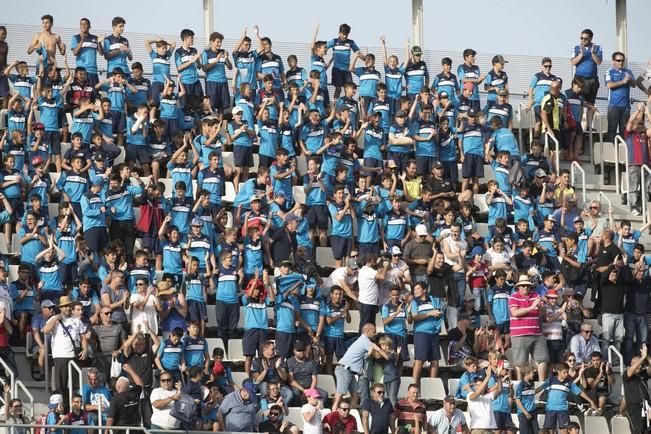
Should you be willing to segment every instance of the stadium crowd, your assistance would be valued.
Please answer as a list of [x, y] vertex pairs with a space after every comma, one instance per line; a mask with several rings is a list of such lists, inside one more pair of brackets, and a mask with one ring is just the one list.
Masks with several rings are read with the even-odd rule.
[[[38, 53], [37, 66], [18, 60], [8, 64], [7, 30], [0, 26], [0, 96], [7, 111], [7, 127], [1, 142], [0, 197], [5, 244], [20, 248], [0, 266], [0, 357], [17, 373], [12, 346], [32, 342], [37, 377], [52, 356], [56, 389], [42, 422], [82, 427], [102, 420], [106, 425], [241, 432], [407, 434], [538, 432], [537, 399], [544, 393], [544, 431], [580, 432], [570, 413], [588, 405], [596, 414], [627, 415], [634, 433], [645, 430], [648, 374], [649, 258], [639, 240], [649, 224], [635, 229], [629, 220], [618, 220], [596, 200], [579, 207], [568, 169], [554, 167], [555, 155], [545, 155], [541, 137], [548, 133], [561, 142], [562, 160], [577, 160], [584, 150], [583, 111], [589, 131], [601, 78], [608, 89], [608, 137], [624, 136], [630, 160], [628, 206], [638, 216], [649, 186], [641, 186], [640, 167], [649, 163], [648, 112], [643, 103], [630, 110], [630, 88], [646, 90], [647, 74], [636, 76], [624, 67], [625, 53], [615, 52], [605, 78], [596, 74], [605, 54], [586, 28], [572, 51], [573, 80], [565, 85], [552, 72], [552, 59], [543, 57], [540, 72], [532, 72], [528, 105], [536, 120], [534, 141], [519, 144], [514, 134], [505, 57], [496, 54], [490, 71], [479, 70], [474, 49], [466, 49], [455, 75], [450, 57], [443, 58], [439, 69], [424, 62], [421, 47], [407, 45], [403, 59], [383, 53], [363, 52], [351, 38], [351, 28], [343, 23], [333, 38], [321, 41], [316, 27], [308, 65], [298, 65], [295, 54], [283, 60], [256, 26], [232, 47], [222, 47], [223, 34], [212, 32], [208, 47], [194, 47], [194, 31], [182, 29], [179, 41], [146, 40], [147, 59], [134, 59], [122, 17], [112, 18], [112, 34], [92, 35], [90, 21], [82, 17], [78, 34], [67, 44], [52, 30], [53, 16], [46, 15], [26, 54]], [[420, 385], [443, 375], [459, 381], [434, 399], [442, 406], [427, 418], [428, 403], [420, 398]], [[82, 395], [68, 389], [68, 362], [90, 367]], [[8, 386], [5, 390], [6, 417], [15, 423], [27, 420]], [[622, 375], [626, 400], [609, 402], [616, 367]], [[625, 366], [614, 367], [604, 359], [611, 344], [623, 353]], [[290, 407], [300, 407], [301, 424], [288, 421]], [[241, 344], [243, 364], [227, 353]], [[142, 65], [150, 62], [154, 74], [145, 78]], [[247, 379], [237, 384], [232, 375], [243, 370]], [[19, 265], [16, 279], [8, 279], [11, 265]], [[318, 379], [335, 378], [332, 391]], [[208, 346], [209, 334], [224, 345]], [[595, 337], [597, 317], [603, 333]]]

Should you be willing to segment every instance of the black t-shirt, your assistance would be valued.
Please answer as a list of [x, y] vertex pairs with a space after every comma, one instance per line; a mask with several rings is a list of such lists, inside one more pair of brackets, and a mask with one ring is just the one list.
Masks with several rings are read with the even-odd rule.
[[440, 268], [436, 268], [428, 275], [429, 279], [429, 289], [430, 293], [433, 297], [444, 298], [448, 297], [448, 293], [454, 293], [457, 291], [451, 291], [452, 286], [452, 277], [453, 273], [450, 264], [445, 264]]
[[141, 378], [146, 388], [152, 387], [153, 381], [153, 369], [152, 369], [155, 357], [154, 356], [150, 349], [149, 349], [144, 352], [145, 353], [139, 354], [132, 352], [131, 353], [126, 361]]
[[521, 252], [515, 255], [514, 260], [517, 269], [521, 272], [525, 272], [529, 270], [532, 266], [537, 267], [541, 265], [541, 261], [542, 255], [538, 253], [532, 255], [528, 258]]
[[387, 428], [390, 424], [390, 416], [395, 411], [389, 399], [385, 399], [381, 404], [374, 400], [367, 398], [362, 402], [361, 409], [370, 412], [371, 422], [369, 429], [369, 434], [386, 434]]
[[612, 264], [616, 256], [621, 255], [621, 251], [615, 244], [611, 244], [607, 247], [602, 247], [599, 252], [596, 262], [596, 266], [597, 268], [608, 265]]
[[140, 398], [142, 390], [142, 387], [136, 385], [127, 391], [113, 395], [110, 405], [108, 417], [113, 420], [113, 426], [139, 426], [141, 422], [140, 403]]
[[278, 423], [278, 426], [274, 425], [270, 420], [266, 420], [266, 421], [261, 422], [258, 427], [258, 432], [263, 433], [275, 434], [280, 433], [280, 427], [282, 423]]
[[[594, 389], [597, 394], [608, 394], [608, 388], [607, 375], [604, 374], [599, 382]], [[586, 379], [593, 379], [597, 377], [599, 373], [600, 369], [594, 367], [590, 367], [585, 370], [584, 375]]]
[[283, 261], [291, 259], [297, 247], [296, 234], [295, 232], [289, 233], [283, 226], [274, 232], [271, 237], [272, 242], [271, 247], [271, 255], [275, 263], [278, 264]]
[[[624, 394], [627, 407], [634, 407], [638, 408], [642, 406], [643, 401], [649, 399], [648, 390], [646, 384], [649, 377], [643, 368], [640, 373], [629, 378], [626, 370], [622, 376], [624, 388]], [[633, 414], [630, 410], [628, 414]]]

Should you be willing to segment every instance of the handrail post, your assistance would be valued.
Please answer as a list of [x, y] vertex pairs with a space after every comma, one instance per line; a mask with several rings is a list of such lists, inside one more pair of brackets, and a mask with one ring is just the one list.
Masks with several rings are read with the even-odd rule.
[[45, 389], [46, 394], [49, 394], [50, 384], [49, 385], [50, 380], [50, 376], [49, 357], [49, 334], [44, 334], [44, 344], [45, 350], [44, 367], [45, 373], [44, 371]]
[[577, 161], [573, 161], [571, 164], [571, 182], [574, 187], [575, 181], [576, 169], [580, 172], [582, 176], [582, 185], [581, 185], [583, 205], [585, 205], [587, 197], [586, 194], [586, 178], [585, 171]]
[[604, 152], [604, 144], [603, 129], [601, 125], [600, 126], [599, 130], [600, 144], [600, 153], [601, 177], [601, 181], [602, 185], [605, 185], [605, 173]]
[[72, 405], [73, 385], [74, 385], [72, 373], [73, 369], [78, 373], [79, 377], [79, 389], [78, 393], [81, 393], [82, 378], [83, 376], [81, 368], [73, 361], [75, 360], [70, 360], [68, 364], [68, 386], [69, 404], [72, 409]]
[[11, 369], [10, 368], [4, 360], [0, 358], [0, 365], [5, 371], [9, 376], [10, 380], [10, 395], [15, 398], [16, 392], [16, 373]]
[[599, 191], [598, 196], [600, 203], [602, 198], [608, 203], [609, 209], [612, 208], [612, 202], [608, 197], [603, 191]]
[[619, 165], [620, 161], [619, 148], [619, 140], [621, 140], [621, 136], [615, 136], [613, 143], [614, 147], [615, 155], [615, 174], [616, 188], [617, 194], [621, 194], [620, 181]]
[[23, 392], [27, 397], [30, 403], [30, 407], [31, 417], [33, 420], [34, 416], [34, 398], [32, 394], [26, 387], [22, 381], [18, 380], [16, 382], [16, 396], [14, 397], [18, 398], [18, 391], [22, 389]]
[[546, 156], [548, 156], [550, 151], [549, 144], [549, 138], [554, 142], [555, 150], [555, 167], [556, 175], [559, 176], [560, 174], [560, 148], [558, 139], [553, 136], [551, 132], [547, 131], [545, 133], [545, 142]]
[[523, 128], [523, 116], [524, 112], [523, 109], [524, 105], [525, 104], [521, 103], [519, 105], [519, 109], [520, 123], [518, 131], [518, 137], [521, 154], [525, 154], [522, 152], [524, 148], [523, 136], [522, 132]]
[[646, 172], [651, 177], [651, 168], [647, 165], [642, 165], [640, 169], [641, 172], [640, 199], [642, 206], [642, 212], [643, 224], [646, 224], [648, 222], [647, 205], [647, 201], [648, 193], [645, 188], [646, 184]]
[[[622, 374], [624, 369], [625, 369], [623, 357], [619, 350], [613, 345], [608, 346], [608, 359], [611, 366], [612, 366], [612, 360], [613, 362], [612, 353], [614, 353], [618, 356], [620, 364], [619, 365], [622, 372]], [[621, 395], [623, 398], [624, 394], [624, 385], [622, 381], [621, 390]]]

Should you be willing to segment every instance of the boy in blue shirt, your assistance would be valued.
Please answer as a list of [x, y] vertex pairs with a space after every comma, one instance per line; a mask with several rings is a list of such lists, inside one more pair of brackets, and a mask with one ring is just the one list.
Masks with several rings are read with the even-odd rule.
[[579, 396], [588, 402], [594, 411], [598, 410], [596, 403], [578, 386], [569, 378], [569, 366], [564, 361], [556, 366], [556, 376], [549, 377], [540, 387], [540, 389], [548, 391], [547, 401], [545, 407], [545, 412], [544, 429], [560, 429], [563, 433], [569, 423], [569, 415], [568, 394]]
[[95, 85], [96, 90], [105, 90], [110, 103], [110, 115], [113, 129], [110, 134], [117, 134], [117, 145], [122, 146], [124, 142], [124, 134], [127, 128], [126, 121], [126, 111], [127, 107], [126, 92], [127, 88], [137, 94], [137, 89], [130, 84], [125, 78], [125, 74], [120, 68], [115, 68], [112, 72], [111, 76]]
[[495, 180], [491, 179], [487, 184], [488, 191], [485, 196], [485, 199], [489, 209], [488, 222], [488, 226], [491, 238], [493, 236], [495, 228], [495, 223], [498, 218], [507, 219], [507, 205], [513, 206], [511, 198], [503, 193], [499, 188], [498, 184]]
[[117, 16], [112, 19], [112, 34], [107, 36], [102, 35], [98, 37], [98, 44], [102, 44], [104, 56], [107, 61], [107, 65], [106, 70], [110, 72], [118, 68], [127, 76], [129, 70], [127, 60], [133, 60], [133, 56], [128, 39], [122, 36], [126, 22], [122, 17]]
[[386, 41], [383, 35], [380, 39], [382, 44], [384, 57], [384, 69], [386, 90], [388, 101], [389, 101], [390, 115], [391, 117], [397, 110], [397, 103], [403, 91], [403, 85], [404, 67], [399, 67], [399, 61], [398, 57], [393, 55], [389, 56], [386, 47]]
[[[169, 43], [161, 38], [154, 40], [146, 40], [145, 45], [146, 49], [152, 62], [152, 72], [151, 85], [149, 89], [149, 100], [153, 106], [158, 106], [165, 79], [165, 77], [170, 77], [170, 61], [172, 54], [175, 50], [176, 42]], [[157, 44], [154, 50], [153, 44]]]
[[350, 323], [351, 319], [348, 302], [343, 297], [343, 288], [337, 285], [332, 285], [330, 292], [330, 296], [327, 302], [321, 304], [318, 328], [315, 337], [317, 340], [320, 338], [326, 354], [326, 363], [325, 372], [329, 373], [333, 372], [332, 367], [333, 355], [340, 359], [344, 356], [346, 349], [344, 342], [344, 321]]
[[238, 106], [232, 109], [233, 121], [228, 124], [228, 134], [229, 140], [233, 145], [233, 153], [235, 169], [233, 180], [234, 185], [238, 188], [240, 178], [247, 180], [248, 178], [249, 169], [253, 164], [252, 143], [253, 139], [256, 135], [253, 126], [243, 119], [243, 110]]
[[522, 379], [517, 385], [515, 389], [515, 400], [519, 424], [518, 424], [520, 434], [536, 434], [539, 432], [537, 419], [535, 398], [536, 392], [534, 384], [534, 375], [535, 371], [530, 365], [526, 365], [520, 368]]
[[40, 74], [37, 79], [37, 92], [39, 96], [37, 102], [40, 115], [40, 121], [44, 126], [43, 144], [49, 146], [49, 153], [55, 157], [54, 160], [58, 171], [61, 172], [61, 149], [60, 132], [61, 128], [60, 121], [60, 114], [63, 109], [63, 95], [67, 94], [70, 85], [74, 76], [70, 73], [61, 91], [55, 95], [50, 84], [43, 83], [43, 78]]
[[461, 376], [459, 380], [458, 387], [455, 394], [455, 398], [460, 399], [467, 399], [468, 394], [472, 392], [472, 387], [475, 383], [477, 375], [478, 365], [478, 360], [474, 357], [468, 357], [464, 359], [464, 366], [465, 370]]
[[269, 326], [268, 321], [267, 306], [274, 306], [275, 298], [274, 290], [270, 288], [267, 296], [266, 286], [259, 276], [256, 269], [254, 277], [247, 286], [246, 293], [242, 298], [242, 302], [245, 311], [244, 334], [242, 341], [243, 354], [245, 357], [245, 372], [250, 372], [253, 358], [257, 354], [263, 343], [267, 341], [267, 330]]
[[229, 250], [223, 250], [219, 256], [219, 265], [216, 273], [217, 277], [216, 304], [215, 308], [220, 337], [227, 348], [228, 346], [228, 341], [234, 334], [237, 328], [240, 315], [238, 297], [238, 278], [240, 281], [243, 277], [242, 269], [238, 267], [237, 262], [233, 261], [233, 253]]
[[194, 32], [189, 29], [183, 29], [180, 34], [182, 42], [182, 46], [176, 49], [174, 56], [177, 69], [181, 83], [185, 89], [185, 94], [181, 102], [182, 106], [186, 106], [187, 98], [191, 96], [202, 97], [203, 93], [198, 71], [201, 66], [200, 60], [201, 55], [193, 45], [194, 41]]
[[352, 223], [355, 216], [354, 208], [351, 205], [351, 198], [349, 194], [344, 197], [344, 186], [338, 185], [334, 189], [332, 202], [328, 203], [328, 209], [332, 220], [331, 243], [336, 268], [340, 267], [352, 248]]
[[223, 35], [217, 31], [210, 34], [210, 47], [202, 52], [201, 59], [202, 68], [206, 75], [206, 94], [210, 99], [211, 108], [215, 109], [220, 113], [230, 106], [230, 97], [225, 69], [232, 70], [233, 66], [229, 58], [228, 52], [221, 48], [223, 40]]
[[464, 63], [460, 64], [457, 69], [457, 75], [459, 80], [463, 85], [468, 84], [473, 84], [472, 93], [469, 98], [470, 107], [478, 111], [480, 110], [480, 99], [478, 87], [485, 79], [487, 75], [480, 75], [480, 68], [475, 63], [476, 51], [470, 48], [464, 50], [463, 55], [464, 59]]
[[[359, 89], [361, 116], [362, 120], [366, 117], [370, 103], [377, 97], [377, 87], [382, 78], [380, 72], [375, 69], [375, 55], [370, 53], [365, 56], [359, 51], [350, 66], [350, 71], [359, 77]], [[355, 67], [357, 60], [363, 57], [365, 62], [365, 67]]]
[[[335, 87], [334, 97], [335, 99], [339, 97], [343, 85], [348, 82], [352, 82], [352, 76], [349, 70], [351, 53], [358, 53], [360, 50], [356, 43], [352, 40], [348, 38], [351, 30], [350, 26], [342, 23], [339, 27], [338, 37], [334, 39], [329, 40], [326, 45], [326, 49], [333, 49], [333, 54], [334, 64], [332, 70], [332, 83]], [[362, 54], [362, 60], [365, 60]]]
[[185, 291], [187, 303], [187, 319], [191, 322], [195, 322], [199, 327], [200, 332], [203, 337], [207, 318], [207, 287], [209, 286], [214, 289], [214, 280], [211, 278], [212, 274], [210, 266], [210, 261], [206, 261], [206, 271], [202, 274], [199, 270], [199, 259], [193, 256], [188, 265], [186, 275], [185, 273], [183, 284]]

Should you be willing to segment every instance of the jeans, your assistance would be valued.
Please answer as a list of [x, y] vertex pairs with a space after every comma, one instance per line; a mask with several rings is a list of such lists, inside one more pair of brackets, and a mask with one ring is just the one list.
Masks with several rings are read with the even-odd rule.
[[628, 175], [628, 194], [627, 201], [630, 208], [641, 205], [641, 200], [638, 205], [638, 199], [642, 200], [646, 200], [645, 193], [651, 191], [651, 177], [646, 177], [644, 186], [641, 185], [642, 180], [641, 175], [641, 167], [643, 166], [630, 164], [627, 169]]
[[607, 134], [607, 140], [610, 142], [614, 142], [614, 138], [617, 133], [623, 135], [625, 128], [630, 116], [630, 107], [613, 107], [609, 106], [607, 112], [608, 127]]
[[457, 295], [456, 306], [460, 308], [464, 306], [465, 295], [466, 291], [466, 277], [464, 272], [454, 272], [453, 275], [455, 282], [457, 286]]
[[385, 387], [387, 395], [391, 402], [394, 407], [398, 400], [398, 394], [401, 382], [400, 378], [389, 382], [385, 382]]
[[624, 324], [625, 332], [623, 353], [624, 359], [624, 363], [628, 366], [630, 363], [632, 358], [638, 351], [642, 343], [646, 342], [648, 334], [648, 331], [646, 319], [646, 314], [628, 313], [628, 312], [624, 314]]
[[603, 335], [602, 346], [602, 352], [605, 356], [608, 352], [608, 348], [612, 343], [619, 351], [621, 348], [622, 342], [624, 338], [625, 331], [624, 324], [624, 314], [602, 313], [602, 320]]

